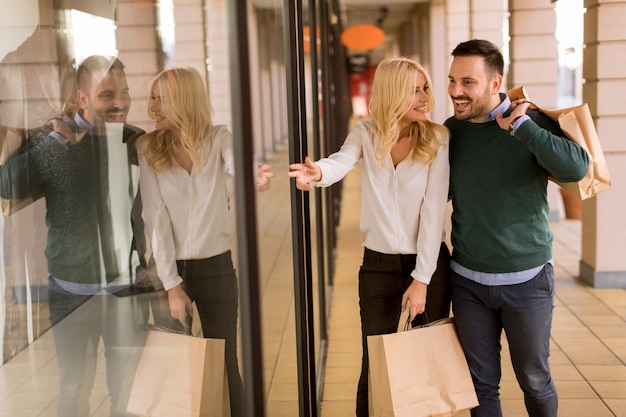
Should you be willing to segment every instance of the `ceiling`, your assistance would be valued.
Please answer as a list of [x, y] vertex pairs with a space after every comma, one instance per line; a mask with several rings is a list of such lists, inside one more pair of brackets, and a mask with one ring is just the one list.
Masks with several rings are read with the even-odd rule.
[[[417, 3], [427, 3], [432, 0], [338, 0], [339, 8], [339, 18], [343, 29], [356, 24], [364, 24], [366, 23], [376, 25], [381, 20], [381, 26], [385, 33], [385, 41], [379, 46], [370, 51], [362, 51], [348, 50], [348, 55], [361, 54], [368, 54], [372, 63], [379, 63], [385, 56], [385, 51], [389, 51], [389, 46], [395, 39], [395, 35], [397, 31], [409, 18], [412, 10]], [[256, 7], [263, 8], [281, 8], [283, 4], [284, 0], [251, 0]]]
[[399, 28], [408, 21], [412, 10], [417, 3], [427, 2], [429, 0], [393, 0], [390, 2], [386, 2], [379, 0], [339, 0], [341, 22], [344, 29], [356, 24], [371, 24], [381, 26], [385, 33], [385, 41], [379, 46], [370, 51], [357, 51], [348, 49], [348, 55], [359, 54], [367, 54], [373, 64], [379, 62], [385, 58], [386, 52], [390, 49], [390, 45], [395, 39], [396, 34]]

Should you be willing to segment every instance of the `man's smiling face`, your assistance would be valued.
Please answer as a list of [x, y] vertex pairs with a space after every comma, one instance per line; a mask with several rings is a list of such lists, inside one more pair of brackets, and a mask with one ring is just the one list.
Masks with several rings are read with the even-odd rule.
[[103, 70], [94, 72], [92, 78], [90, 85], [86, 91], [78, 90], [77, 97], [80, 105], [84, 112], [83, 114], [86, 121], [98, 130], [104, 127], [104, 123], [125, 123], [131, 103], [127, 81], [124, 72], [119, 70], [114, 69], [107, 72]]
[[475, 122], [483, 122], [488, 114], [500, 103], [499, 90], [501, 83], [501, 76], [490, 74], [485, 64], [484, 58], [480, 56], [456, 56], [450, 65], [448, 92], [452, 100], [454, 111], [454, 115], [457, 119]]

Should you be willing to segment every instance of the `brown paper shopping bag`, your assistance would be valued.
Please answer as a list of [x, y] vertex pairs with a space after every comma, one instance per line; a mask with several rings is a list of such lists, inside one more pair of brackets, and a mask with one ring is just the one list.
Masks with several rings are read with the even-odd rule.
[[[530, 106], [545, 114], [557, 123], [568, 138], [584, 148], [590, 156], [590, 168], [584, 178], [577, 182], [565, 183], [552, 180], [566, 190], [583, 200], [594, 196], [612, 186], [608, 168], [588, 105], [586, 103], [565, 109], [553, 110], [541, 109], [534, 105]], [[511, 99], [522, 98], [530, 99], [524, 86], [519, 86], [508, 91], [507, 93]]]
[[590, 157], [590, 164], [588, 172], [584, 178], [577, 182], [571, 183], [565, 183], [557, 182], [562, 188], [579, 197], [583, 200], [595, 196], [600, 192], [611, 187], [611, 181], [608, 168], [600, 143], [588, 105], [586, 103], [581, 105], [561, 110], [540, 110], [554, 120], [558, 122], [561, 128], [570, 140], [573, 140], [586, 150]]
[[140, 416], [153, 417], [230, 417], [230, 405], [227, 378], [224, 361], [224, 339], [207, 339], [186, 335], [154, 330], [149, 330], [144, 348], [142, 352], [131, 391], [127, 411]]
[[453, 319], [449, 318], [432, 323], [428, 326], [386, 335], [368, 336], [370, 399], [370, 417], [421, 417], [452, 416], [477, 406], [478, 402], [466, 360], [457, 335]]

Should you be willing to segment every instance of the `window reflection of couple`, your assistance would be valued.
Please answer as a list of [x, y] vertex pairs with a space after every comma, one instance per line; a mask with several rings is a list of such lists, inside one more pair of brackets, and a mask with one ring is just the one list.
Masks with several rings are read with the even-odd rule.
[[[237, 283], [228, 245], [230, 234], [224, 167], [233, 172], [232, 139], [225, 127], [211, 125], [209, 101], [201, 77], [196, 71], [188, 69], [169, 70], [159, 75], [153, 84], [150, 110], [158, 129], [140, 140], [145, 154], [137, 158], [136, 142], [144, 131], [125, 123], [131, 101], [123, 64], [116, 58], [93, 56], [82, 62], [76, 73], [76, 101], [63, 116], [27, 139], [27, 151], [11, 158], [0, 169], [0, 190], [3, 198], [19, 198], [34, 189], [42, 190], [46, 197], [48, 236], [46, 251], [49, 274], [49, 301], [60, 374], [57, 414], [65, 417], [90, 415], [89, 397], [94, 385], [100, 337], [104, 342], [111, 416], [128, 415], [124, 412], [138, 358], [145, 338], [149, 299], [155, 300], [155, 294], [145, 295], [130, 288], [128, 274], [123, 274], [129, 253], [119, 249], [119, 241], [130, 241], [128, 231], [133, 195], [118, 179], [125, 178], [133, 190], [129, 166], [141, 160], [142, 170], [140, 179], [147, 230], [157, 237], [151, 242], [158, 274], [168, 295], [161, 291], [156, 297], [161, 299], [161, 308], [153, 309], [153, 315], [158, 321], [160, 310], [169, 311], [172, 317], [184, 323], [193, 299], [198, 305], [205, 337], [226, 338], [226, 363], [230, 386], [232, 415], [242, 415], [242, 385], [236, 357]], [[132, 240], [143, 268], [149, 264], [144, 255], [145, 243], [140, 198], [135, 201], [133, 226], [136, 231]], [[267, 188], [272, 175], [268, 166], [261, 166], [257, 180], [261, 190]], [[162, 186], [170, 180], [192, 182], [189, 188]], [[200, 235], [191, 237], [183, 226], [192, 222]], [[179, 104], [188, 99], [195, 103], [191, 108], [181, 108]], [[184, 217], [191, 206], [194, 218]], [[118, 173], [129, 171], [126, 178]], [[205, 201], [196, 201], [199, 194]]]

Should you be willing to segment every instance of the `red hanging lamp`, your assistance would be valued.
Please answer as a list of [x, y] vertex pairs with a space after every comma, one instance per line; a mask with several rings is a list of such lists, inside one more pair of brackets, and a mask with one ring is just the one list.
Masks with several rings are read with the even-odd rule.
[[385, 38], [385, 33], [380, 27], [372, 24], [358, 24], [346, 28], [342, 33], [340, 38], [342, 43], [349, 48], [360, 51], [367, 51], [373, 49], [381, 44]]

